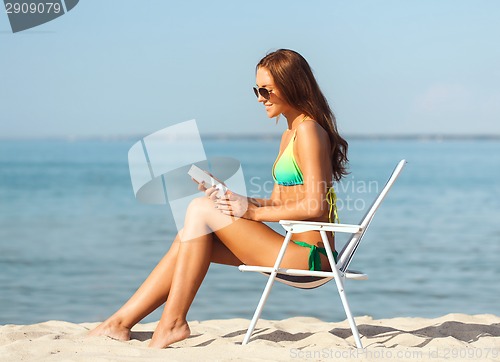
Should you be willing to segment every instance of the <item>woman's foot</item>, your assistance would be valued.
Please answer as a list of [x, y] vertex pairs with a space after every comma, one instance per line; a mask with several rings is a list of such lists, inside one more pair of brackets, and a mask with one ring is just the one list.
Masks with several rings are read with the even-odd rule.
[[92, 337], [93, 336], [107, 336], [113, 339], [122, 341], [126, 341], [130, 340], [131, 331], [130, 328], [124, 326], [118, 322], [114, 322], [110, 320], [107, 320], [88, 333], [88, 336]]
[[190, 330], [188, 324], [186, 320], [178, 320], [168, 323], [163, 323], [160, 321], [154, 333], [151, 341], [149, 345], [150, 348], [165, 348], [176, 342], [186, 339], [190, 336]]

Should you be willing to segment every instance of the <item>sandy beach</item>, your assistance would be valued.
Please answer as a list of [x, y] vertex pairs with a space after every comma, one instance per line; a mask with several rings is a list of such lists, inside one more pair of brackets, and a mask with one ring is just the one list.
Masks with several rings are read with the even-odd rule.
[[308, 317], [297, 317], [279, 321], [260, 320], [255, 333], [248, 345], [242, 347], [241, 342], [249, 322], [245, 319], [190, 321], [192, 336], [164, 350], [153, 350], [146, 347], [157, 323], [139, 324], [132, 330], [132, 339], [126, 342], [118, 341], [105, 337], [86, 337], [87, 330], [98, 323], [85, 323], [77, 324], [61, 321], [51, 321], [30, 325], [4, 325], [0, 327], [0, 361], [30, 361], [34, 360], [67, 361], [203, 361], [210, 360], [225, 361], [236, 360], [259, 361], [288, 361], [292, 360], [329, 361], [342, 359], [348, 361], [391, 360], [397, 361], [444, 360], [456, 360], [500, 361], [500, 317], [493, 315], [449, 314], [435, 319], [415, 318], [397, 318], [376, 320], [366, 316], [356, 318], [365, 348], [361, 350], [356, 349], [347, 321], [331, 323]]

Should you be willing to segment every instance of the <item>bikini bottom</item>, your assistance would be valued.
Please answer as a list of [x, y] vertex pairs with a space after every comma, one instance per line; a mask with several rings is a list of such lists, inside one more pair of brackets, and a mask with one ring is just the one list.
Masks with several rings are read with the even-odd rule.
[[[320, 271], [322, 270], [321, 263], [320, 253], [327, 256], [326, 249], [323, 247], [318, 247], [314, 245], [299, 241], [291, 240], [296, 244], [302, 247], [310, 248], [310, 250], [308, 262], [309, 270]], [[337, 262], [338, 253], [335, 251], [333, 251], [334, 260]]]

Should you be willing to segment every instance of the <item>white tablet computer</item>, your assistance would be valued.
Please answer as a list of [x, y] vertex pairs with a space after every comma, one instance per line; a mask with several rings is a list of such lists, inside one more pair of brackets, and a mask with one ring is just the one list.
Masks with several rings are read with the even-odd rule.
[[192, 165], [188, 172], [188, 173], [196, 182], [200, 183], [204, 182], [205, 186], [207, 187], [215, 186], [219, 190], [217, 194], [218, 197], [222, 197], [225, 193], [227, 191], [227, 187], [206, 172], [195, 165]]

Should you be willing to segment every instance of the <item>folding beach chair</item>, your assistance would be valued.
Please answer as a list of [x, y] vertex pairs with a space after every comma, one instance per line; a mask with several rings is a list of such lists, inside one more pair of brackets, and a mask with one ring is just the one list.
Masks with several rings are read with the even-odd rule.
[[[344, 288], [344, 279], [351, 279], [360, 280], [367, 279], [367, 275], [357, 271], [352, 271], [347, 269], [363, 237], [379, 206], [407, 162], [402, 159], [397, 165], [388, 181], [362, 219], [359, 225], [303, 221], [281, 220], [280, 223], [286, 231], [284, 241], [273, 267], [251, 266], [243, 265], [239, 266], [239, 271], [250, 271], [264, 273], [270, 275], [242, 344], [247, 344], [253, 332], [269, 294], [275, 280], [298, 288], [309, 289], [318, 287], [334, 279], [348, 320], [354, 337], [357, 348], [363, 348], [357, 328], [348, 303]], [[279, 268], [293, 233], [300, 233], [314, 230], [319, 231], [324, 245], [332, 272], [303, 270], [297, 269]], [[351, 233], [352, 235], [339, 254], [337, 264], [335, 262], [326, 232], [340, 232]]]

